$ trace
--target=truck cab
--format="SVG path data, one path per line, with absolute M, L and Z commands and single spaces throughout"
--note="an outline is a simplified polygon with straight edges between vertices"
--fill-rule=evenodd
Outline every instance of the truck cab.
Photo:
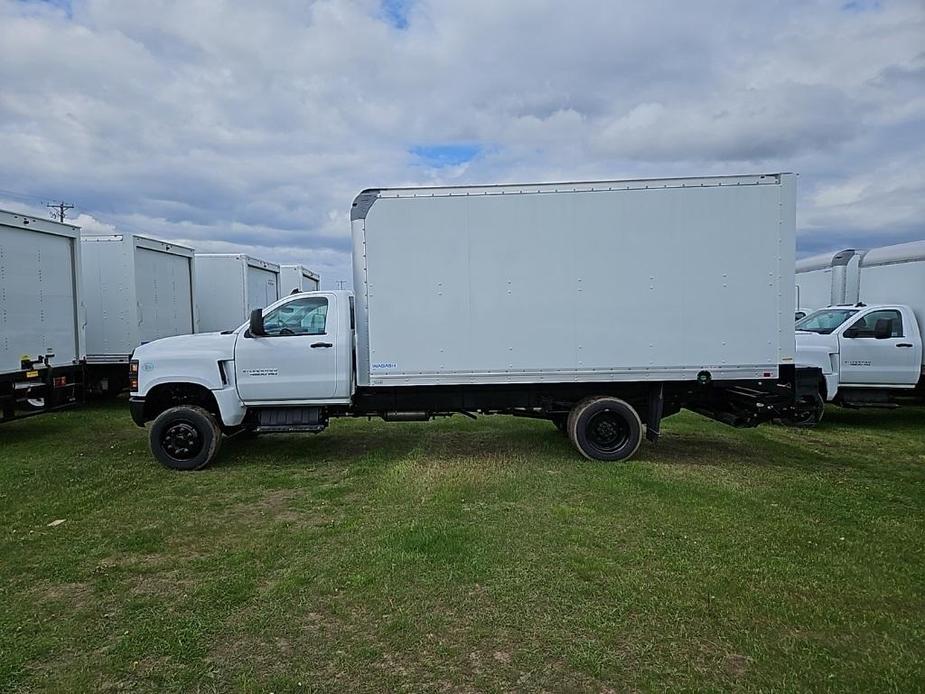
M 798 364 L 821 368 L 824 378 L 823 396 L 829 401 L 851 406 L 896 404 L 896 399 L 910 394 L 921 384 L 923 377 L 923 349 L 920 325 L 910 306 L 895 304 L 872 305 L 856 304 L 830 307 L 813 312 L 796 323 L 796 358 Z
M 287 297 L 254 314 L 253 320 L 235 331 L 234 366 L 236 388 L 239 398 L 245 405 L 262 406 L 278 403 L 289 405 L 348 404 L 354 390 L 353 364 L 353 323 L 350 310 L 352 295 L 348 292 L 301 292 Z

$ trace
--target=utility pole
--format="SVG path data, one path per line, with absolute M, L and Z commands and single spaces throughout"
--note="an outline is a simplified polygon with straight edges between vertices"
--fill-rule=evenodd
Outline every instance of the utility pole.
M 74 209 L 74 205 L 60 201 L 53 203 L 46 203 L 46 207 L 52 209 L 51 216 L 58 221 L 63 223 L 66 218 L 66 210 Z

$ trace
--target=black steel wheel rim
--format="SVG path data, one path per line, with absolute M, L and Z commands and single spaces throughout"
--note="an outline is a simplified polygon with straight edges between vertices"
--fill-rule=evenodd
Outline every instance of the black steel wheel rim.
M 604 410 L 591 416 L 587 426 L 587 438 L 595 447 L 602 451 L 611 452 L 617 451 L 629 441 L 630 435 L 630 429 L 625 419 L 618 414 L 610 410 Z
M 161 439 L 161 445 L 163 449 L 172 459 L 180 461 L 190 460 L 200 453 L 204 444 L 202 435 L 192 423 L 185 421 L 180 421 L 172 424 L 163 432 Z

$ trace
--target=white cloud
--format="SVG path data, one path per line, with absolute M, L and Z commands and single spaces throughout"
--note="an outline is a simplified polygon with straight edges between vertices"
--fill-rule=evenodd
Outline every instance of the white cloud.
M 407 3 L 407 27 L 397 28 L 377 0 L 281 0 L 271 3 L 73 0 L 68 11 L 48 2 L 0 0 L 0 188 L 40 197 L 65 197 L 104 224 L 187 242 L 202 249 L 239 249 L 271 259 L 314 264 L 328 282 L 350 278 L 347 211 L 354 194 L 363 187 L 423 183 L 603 178 L 787 170 L 800 171 L 801 244 L 808 250 L 856 237 L 894 241 L 923 236 L 925 137 L 925 8 L 919 0 L 896 0 L 850 8 L 838 2 L 731 3 L 602 3 L 589 0 L 521 2 L 422 0 Z M 415 147 L 444 144 L 480 144 L 480 154 L 472 161 L 432 167 L 411 152 Z

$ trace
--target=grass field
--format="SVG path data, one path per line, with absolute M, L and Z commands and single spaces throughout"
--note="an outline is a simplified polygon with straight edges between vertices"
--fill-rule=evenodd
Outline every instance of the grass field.
M 613 465 L 583 461 L 549 423 L 500 417 L 415 424 L 337 421 L 321 436 L 282 436 L 226 441 L 219 464 L 199 473 L 173 473 L 158 466 L 147 452 L 145 433 L 132 425 L 122 404 L 29 419 L 0 427 L 0 689 L 31 691 L 122 689 L 161 691 L 637 690 L 690 689 L 914 691 L 925 687 L 925 409 L 855 412 L 830 410 L 822 427 L 811 431 L 770 427 L 738 432 L 687 413 L 667 421 L 661 443 L 643 446 L 636 461 Z

